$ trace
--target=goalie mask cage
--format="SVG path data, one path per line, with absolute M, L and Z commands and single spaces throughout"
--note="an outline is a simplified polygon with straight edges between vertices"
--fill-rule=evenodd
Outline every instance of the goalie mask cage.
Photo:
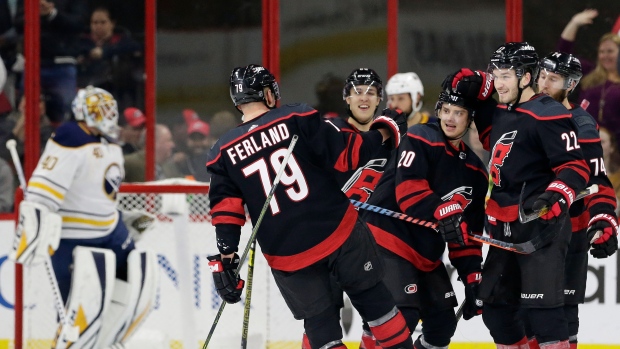
M 140 184 L 123 184 L 117 197 L 118 209 L 124 211 L 143 211 L 157 217 L 151 229 L 144 233 L 136 243 L 137 247 L 150 249 L 157 254 L 160 277 L 160 285 L 154 309 L 125 347 L 129 349 L 146 348 L 183 348 L 188 349 L 201 348 L 217 313 L 221 301 L 213 285 L 213 281 L 206 256 L 218 253 L 215 241 L 215 231 L 209 215 L 208 185 L 184 181 L 165 181 Z M 295 321 L 280 294 L 265 260 L 257 247 L 248 341 L 248 348 L 266 348 L 277 349 L 300 348 L 303 330 L 303 321 Z M 22 347 L 30 349 L 50 348 L 56 331 L 57 314 L 53 304 L 53 294 L 43 264 L 22 267 L 24 273 L 16 273 L 16 282 L 22 286 L 21 308 L 16 306 L 16 319 L 21 319 L 21 324 L 16 322 L 16 339 L 21 329 Z M 245 291 L 241 303 L 227 305 L 211 340 L 209 347 L 216 349 L 240 347 Z M 242 230 L 239 250 L 242 251 L 251 233 L 252 227 L 249 218 Z M 247 279 L 247 260 L 241 271 L 242 278 Z

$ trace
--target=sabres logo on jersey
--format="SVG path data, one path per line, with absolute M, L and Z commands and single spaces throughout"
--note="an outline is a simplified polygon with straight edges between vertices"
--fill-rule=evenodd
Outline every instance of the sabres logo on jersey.
M 358 169 L 345 184 L 341 190 L 351 199 L 363 202 L 367 202 L 370 196 L 374 191 L 383 173 L 383 169 L 388 159 L 373 159 L 364 166 Z
M 116 163 L 112 163 L 108 167 L 105 172 L 103 184 L 103 188 L 107 196 L 112 200 L 116 200 L 116 195 L 120 187 L 123 177 L 123 172 L 120 166 Z
M 453 190 L 440 198 L 444 201 L 456 201 L 460 204 L 463 211 L 472 201 L 471 197 L 473 193 L 473 187 L 467 186 L 462 186 Z
M 500 170 L 503 165 L 505 160 L 508 156 L 510 152 L 517 134 L 517 131 L 512 131 L 504 134 L 499 138 L 493 147 L 489 164 L 490 176 L 495 186 L 500 186 L 501 182 Z

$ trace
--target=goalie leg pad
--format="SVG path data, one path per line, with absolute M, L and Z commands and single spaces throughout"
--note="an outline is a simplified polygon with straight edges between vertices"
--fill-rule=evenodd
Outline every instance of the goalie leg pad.
M 48 207 L 38 203 L 26 201 L 22 201 L 19 207 L 19 219 L 12 250 L 8 256 L 12 260 L 26 265 L 41 262 L 54 253 L 58 247 L 61 232 L 62 220 L 61 216 L 54 212 L 50 211 Z
M 116 279 L 110 310 L 103 319 L 103 327 L 101 335 L 97 343 L 97 348 L 105 348 L 116 343 L 126 343 L 144 321 L 154 306 L 159 284 L 159 271 L 155 252 L 140 250 L 132 250 L 129 255 L 127 263 L 128 271 L 128 277 L 127 281 Z
M 74 348 L 93 348 L 102 325 L 103 319 L 108 309 L 112 296 L 116 265 L 114 253 L 110 250 L 97 248 L 78 246 L 73 251 L 74 268 L 72 277 L 71 288 L 66 308 L 69 325 L 78 329 L 78 340 L 71 342 L 60 329 L 57 333 L 53 348 L 58 349 L 66 348 L 70 346 Z

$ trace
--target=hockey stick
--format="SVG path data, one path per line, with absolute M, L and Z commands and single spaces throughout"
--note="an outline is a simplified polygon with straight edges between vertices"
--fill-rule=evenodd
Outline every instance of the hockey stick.
M 459 321 L 462 317 L 466 300 L 463 300 L 458 309 L 456 313 L 456 322 L 458 323 Z
M 54 298 L 53 302 L 59 317 L 61 327 L 61 331 L 58 337 L 59 339 L 63 333 L 66 333 L 66 340 L 75 341 L 79 335 L 79 328 L 69 325 L 66 312 L 59 288 L 57 279 L 49 255 L 44 260 L 44 267 L 45 267 Z M 13 138 L 6 142 L 6 147 L 9 151 L 20 183 L 20 186 L 26 198 L 26 191 L 27 187 L 23 170 L 16 147 L 16 142 Z
M 526 223 L 539 218 L 547 214 L 550 208 L 548 207 L 544 207 L 539 210 L 529 214 L 526 214 L 523 208 L 523 196 L 526 184 L 524 181 L 520 195 L 518 208 L 519 214 L 519 221 L 522 223 Z M 579 200 L 587 196 L 597 193 L 599 189 L 597 184 L 593 184 L 582 191 L 578 193 L 578 194 L 574 200 L 575 201 Z
M 540 235 L 529 241 L 522 243 L 512 243 L 499 240 L 488 237 L 475 234 L 469 232 L 469 237 L 473 240 L 482 243 L 488 244 L 495 247 L 522 254 L 529 254 L 537 250 L 545 240 L 542 238 L 555 230 L 555 226 L 551 226 L 545 229 Z M 433 229 L 433 230 L 438 231 L 436 223 L 416 218 L 411 217 L 403 213 L 395 212 L 384 208 L 350 199 L 351 203 L 356 207 L 395 218 L 418 225 Z
M 294 147 L 298 139 L 298 135 L 293 135 L 292 139 L 282 163 L 281 164 L 268 195 L 257 220 L 243 254 L 240 259 L 239 264 L 234 275 L 238 275 L 243 263 L 256 236 L 264 216 L 270 204 L 271 200 L 278 185 L 285 168 L 292 153 Z M 206 340 L 202 348 L 206 349 L 213 335 L 215 329 L 223 312 L 226 302 L 223 301 L 217 313 Z
M 253 240 L 252 243 L 248 265 L 248 272 L 246 290 L 246 296 L 244 308 L 244 315 L 242 331 L 241 348 L 246 349 L 247 345 L 248 330 L 249 324 L 250 308 L 252 292 L 253 278 L 254 267 L 254 263 L 256 248 L 256 240 Z

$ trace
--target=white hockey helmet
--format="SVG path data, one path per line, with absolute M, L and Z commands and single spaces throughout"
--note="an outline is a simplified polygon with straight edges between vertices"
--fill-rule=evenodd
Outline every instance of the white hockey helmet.
M 419 111 L 423 105 L 422 104 L 417 95 L 424 96 L 424 88 L 420 79 L 416 73 L 412 72 L 408 72 L 406 73 L 397 73 L 390 78 L 387 83 L 385 88 L 387 96 L 398 94 L 409 93 L 412 100 L 412 114 Z
M 77 94 L 72 103 L 72 109 L 76 120 L 85 122 L 89 127 L 93 127 L 97 129 L 105 135 L 117 140 L 119 133 L 118 120 L 119 116 L 117 102 L 110 93 L 103 89 L 91 86 L 88 86 L 83 89 L 79 89 Z

